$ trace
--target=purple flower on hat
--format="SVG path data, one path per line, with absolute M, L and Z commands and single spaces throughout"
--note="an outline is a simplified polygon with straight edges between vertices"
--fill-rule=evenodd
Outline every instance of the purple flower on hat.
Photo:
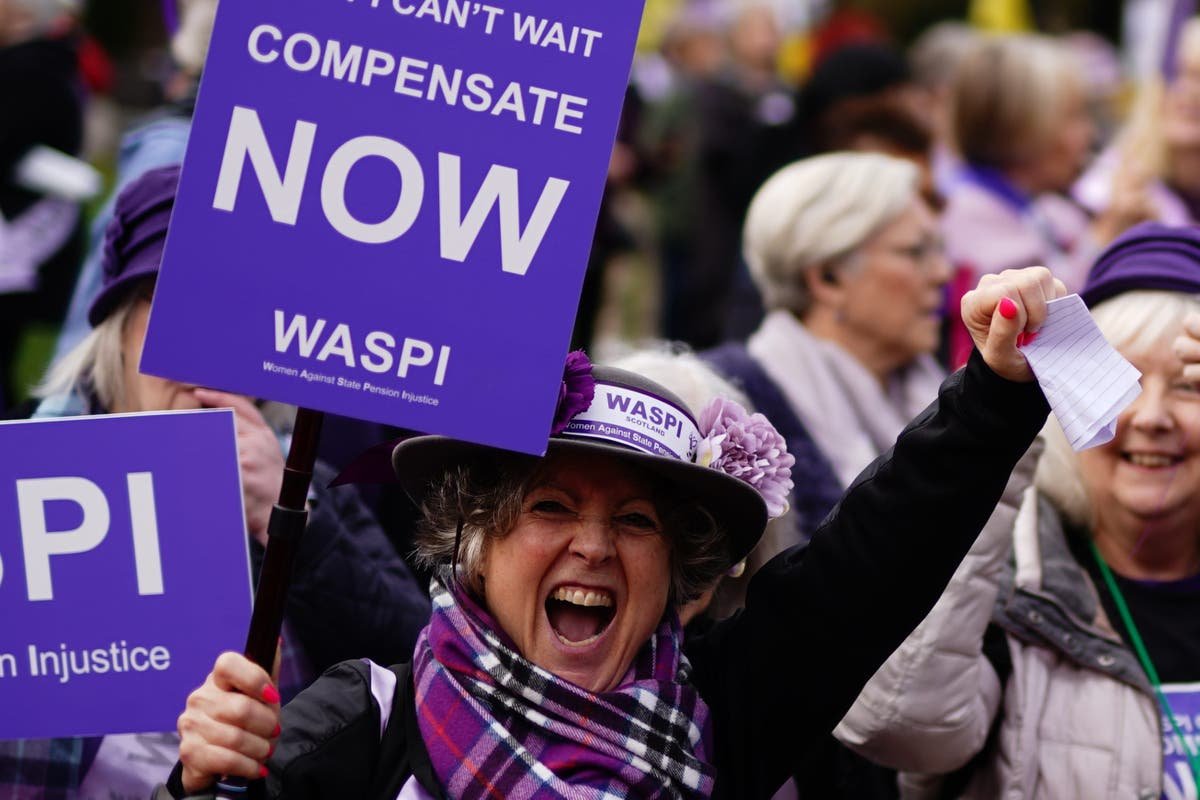
M 559 391 L 559 395 L 551 431 L 552 436 L 561 433 L 575 416 L 588 408 L 594 399 L 596 382 L 592 374 L 592 364 L 583 350 L 577 350 L 568 354 L 565 364 L 563 378 Z
M 719 396 L 712 400 L 700 415 L 699 426 L 703 439 L 698 446 L 697 463 L 720 470 L 749 484 L 758 491 L 766 503 L 769 517 L 777 518 L 787 511 L 789 495 L 793 487 L 791 468 L 795 462 L 794 456 L 788 453 L 784 439 L 762 413 L 750 414 L 737 402 Z

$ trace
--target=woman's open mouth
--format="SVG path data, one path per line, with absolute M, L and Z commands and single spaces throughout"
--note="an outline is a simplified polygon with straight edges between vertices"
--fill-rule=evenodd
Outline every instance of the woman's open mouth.
M 571 646 L 585 646 L 597 640 L 609 626 L 615 616 L 616 610 L 612 593 L 606 590 L 574 586 L 562 586 L 552 591 L 545 603 L 546 614 L 552 629 L 562 643 Z

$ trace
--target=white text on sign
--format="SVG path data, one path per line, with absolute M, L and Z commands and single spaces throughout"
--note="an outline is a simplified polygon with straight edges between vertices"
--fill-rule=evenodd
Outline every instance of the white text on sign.
M 513 40 L 535 46 L 590 58 L 596 43 L 604 37 L 602 32 L 585 27 L 523 14 L 514 11 L 512 17 Z M 483 31 L 488 35 L 499 29 L 496 22 L 506 14 L 506 9 L 470 0 L 421 0 L 420 4 L 394 0 L 388 4 L 396 14 L 417 19 L 426 19 L 436 23 L 466 29 L 473 18 L 483 19 Z M 380 8 L 382 0 L 369 0 L 370 8 Z
M 388 89 L 399 97 L 407 97 L 500 118 L 506 118 L 537 127 L 548 127 L 559 132 L 575 135 L 582 134 L 588 98 L 551 88 L 505 80 L 484 72 L 468 72 L 461 68 L 359 45 L 345 45 L 339 39 L 320 39 L 312 34 L 301 32 L 286 34 L 275 25 L 261 24 L 250 33 L 247 52 L 255 62 L 322 79 Z
M 108 501 L 99 486 L 84 477 L 65 476 L 16 480 L 16 488 L 28 599 L 32 601 L 46 601 L 54 598 L 51 564 L 51 557 L 82 554 L 98 548 L 109 532 L 111 516 Z M 126 475 L 134 558 L 139 595 L 161 595 L 164 591 L 152 475 L 146 471 Z M 73 529 L 55 532 L 48 529 L 47 506 L 56 500 L 75 503 L 82 511 L 82 521 Z M 0 561 L 0 584 L 4 578 L 4 567 Z
M 317 346 L 327 325 L 326 319 L 317 318 L 310 328 L 306 315 L 296 314 L 288 319 L 283 310 L 276 309 L 274 313 L 276 352 L 288 353 L 293 342 L 297 344 L 296 353 L 301 357 L 325 361 L 332 357 L 342 359 L 348 368 L 360 367 L 372 373 L 383 374 L 390 372 L 394 363 L 398 365 L 394 373 L 401 378 L 408 377 L 409 369 L 431 366 L 434 358 L 434 344 L 412 338 L 404 338 L 400 346 L 401 352 L 397 359 L 392 352 L 397 348 L 397 338 L 385 331 L 374 331 L 367 333 L 361 346 L 369 352 L 360 354 L 356 360 L 352 334 L 348 323 L 339 323 L 329 329 L 323 345 L 318 351 Z M 433 385 L 443 385 L 451 351 L 451 347 L 442 345 L 433 377 Z
M 347 238 L 366 244 L 385 244 L 400 238 L 412 227 L 423 207 L 425 175 L 414 153 L 398 141 L 378 136 L 359 136 L 337 147 L 325 167 L 320 192 L 323 213 L 332 227 Z M 464 263 L 493 207 L 499 206 L 502 271 L 525 276 L 569 186 L 568 180 L 548 178 L 523 232 L 520 227 L 518 174 L 517 170 L 493 164 L 464 215 L 462 210 L 461 161 L 458 155 L 438 154 L 440 253 L 443 259 Z M 257 111 L 235 105 L 212 204 L 218 210 L 234 212 L 245 164 L 248 159 L 274 222 L 296 226 L 317 132 L 316 123 L 296 121 L 288 155 L 282 174 L 274 160 Z M 346 206 L 346 184 L 353 167 L 370 156 L 386 159 L 401 173 L 402 185 L 394 211 L 381 222 L 366 222 L 356 218 Z

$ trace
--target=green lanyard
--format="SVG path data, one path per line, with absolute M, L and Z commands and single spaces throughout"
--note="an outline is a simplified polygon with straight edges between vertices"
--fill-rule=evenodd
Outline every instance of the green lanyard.
M 1184 737 L 1177 724 L 1171 707 L 1161 688 L 1161 683 L 1156 670 L 1151 660 L 1121 592 L 1109 567 L 1102 557 L 1093 540 L 1090 547 L 1128 633 L 1139 661 L 1150 681 L 1155 694 L 1170 723 L 1172 728 L 1182 747 L 1196 783 L 1200 787 L 1200 756 Z

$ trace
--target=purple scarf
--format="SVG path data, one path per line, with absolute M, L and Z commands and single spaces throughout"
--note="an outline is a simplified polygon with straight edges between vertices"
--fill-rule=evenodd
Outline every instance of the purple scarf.
M 688 665 L 679 648 L 681 632 L 676 618 L 664 622 L 641 650 L 617 689 L 601 694 L 592 694 L 526 661 L 503 639 L 490 615 L 462 593 L 434 584 L 432 621 L 419 637 L 413 661 L 419 726 L 436 774 L 450 798 L 498 798 L 537 800 L 560 798 L 583 800 L 617 797 L 662 798 L 705 797 L 712 795 L 714 770 L 706 760 L 710 737 L 707 706 L 686 680 Z

